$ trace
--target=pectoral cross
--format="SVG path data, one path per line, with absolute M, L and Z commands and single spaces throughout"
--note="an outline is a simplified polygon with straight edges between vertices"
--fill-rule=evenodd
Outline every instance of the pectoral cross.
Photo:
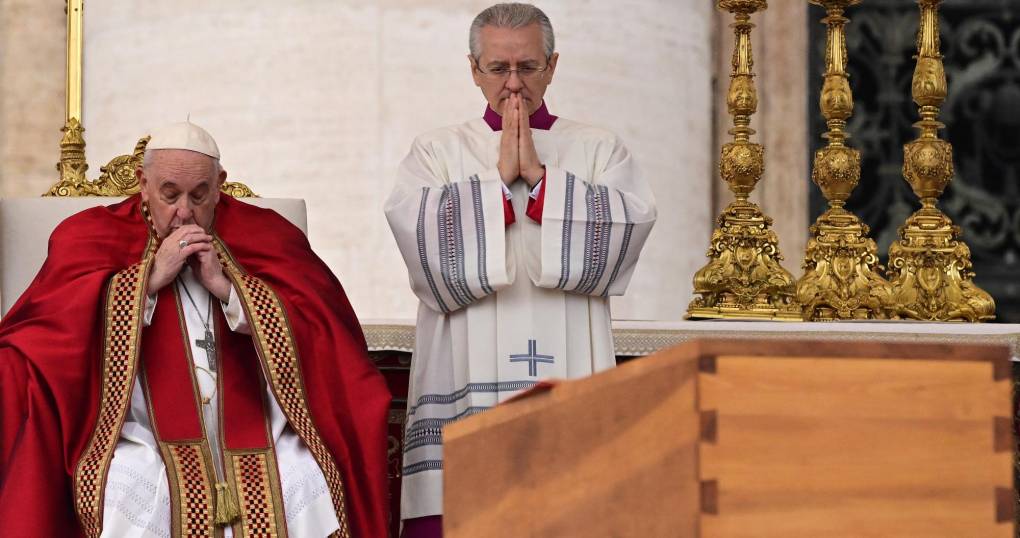
M 209 328 L 205 328 L 204 339 L 196 339 L 195 344 L 204 349 L 207 355 L 207 359 L 210 370 L 216 371 L 216 347 L 213 334 Z

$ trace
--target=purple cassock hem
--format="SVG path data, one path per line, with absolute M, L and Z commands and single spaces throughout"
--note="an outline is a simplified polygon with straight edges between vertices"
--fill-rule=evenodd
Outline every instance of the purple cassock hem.
M 550 114 L 544 101 L 534 113 L 529 116 L 529 124 L 531 128 L 549 131 L 558 117 Z M 492 130 L 498 132 L 502 130 L 502 117 L 488 105 L 483 117 Z
M 442 538 L 442 516 L 437 515 L 410 519 L 403 521 L 403 529 L 401 533 L 401 538 Z

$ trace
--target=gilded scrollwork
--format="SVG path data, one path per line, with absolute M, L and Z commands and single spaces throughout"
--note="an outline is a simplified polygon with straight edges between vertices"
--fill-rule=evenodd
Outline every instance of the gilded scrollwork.
M 133 152 L 129 155 L 123 155 L 116 157 L 100 169 L 101 174 L 96 183 L 99 190 L 110 193 L 105 195 L 116 195 L 120 193 L 133 193 L 138 192 L 139 188 L 136 170 L 141 165 L 145 148 L 149 140 L 148 135 L 138 141 Z
M 1020 290 L 1015 275 L 1020 274 L 1020 152 L 1016 152 L 1015 117 L 1009 111 L 1020 109 L 1020 28 L 1014 23 L 1020 16 L 1020 2 L 993 0 L 969 0 L 965 2 L 944 2 L 939 11 L 944 71 L 951 89 L 939 114 L 948 127 L 939 131 L 941 138 L 952 144 L 954 177 L 938 200 L 938 207 L 959 226 L 969 248 L 977 285 L 995 297 L 997 322 L 1020 323 Z M 897 230 L 917 208 L 917 197 L 903 177 L 903 142 L 916 138 L 917 107 L 912 101 L 912 77 L 917 68 L 918 9 L 916 0 L 874 0 L 852 9 L 852 32 L 848 35 L 849 71 L 855 96 L 853 117 L 848 121 L 848 130 L 854 134 L 854 146 L 862 150 L 862 179 L 846 207 L 870 226 L 884 265 L 889 266 L 886 255 L 892 242 L 898 239 Z M 827 68 L 824 62 L 826 26 L 812 24 L 811 76 L 821 78 Z M 829 205 L 820 190 L 811 190 L 812 215 L 820 215 Z M 824 117 L 814 114 L 811 133 L 818 136 L 828 130 Z M 819 101 L 822 85 L 811 85 L 811 99 Z M 825 11 L 812 5 L 813 18 L 821 18 Z
M 840 207 L 833 207 L 819 218 L 810 228 L 811 237 L 808 242 L 803 266 L 805 273 L 797 285 L 798 300 L 802 305 L 805 319 L 815 321 L 846 319 L 884 319 L 896 317 L 892 304 L 892 293 L 890 285 L 881 275 L 883 269 L 878 260 L 876 243 L 868 235 L 869 229 L 853 214 Z
M 61 152 L 60 160 L 56 165 L 59 175 L 59 180 L 46 195 L 53 196 L 69 196 L 87 182 L 86 177 L 88 166 L 85 156 L 84 128 L 76 118 L 72 117 L 65 124 L 61 130 L 63 134 L 60 142 Z
M 793 292 L 793 277 L 778 263 L 782 258 L 779 252 L 777 236 L 771 227 L 773 221 L 752 204 L 738 201 L 731 204 L 718 219 L 718 227 L 714 232 L 708 252 L 709 263 L 694 275 L 694 290 L 697 295 L 689 309 L 690 317 L 762 318 L 767 319 L 781 317 L 800 320 Z
M 765 159 L 764 148 L 761 144 L 745 143 L 726 143 L 722 149 L 720 163 L 720 175 L 737 197 L 748 197 L 764 173 Z
M 148 135 L 139 140 L 132 154 L 117 156 L 100 169 L 101 176 L 92 182 L 86 178 L 88 167 L 85 152 L 84 128 L 80 121 L 82 109 L 82 65 L 84 5 L 83 0 L 71 0 L 66 3 L 65 10 L 67 17 L 67 37 L 66 90 L 67 104 L 65 125 L 62 129 L 63 135 L 60 143 L 61 151 L 60 159 L 56 166 L 60 178 L 43 196 L 71 197 L 88 196 L 128 196 L 140 192 L 136 172 L 142 164 L 145 148 L 149 140 Z M 232 182 L 223 184 L 222 191 L 236 197 L 252 197 L 257 196 L 243 183 Z
M 858 150 L 844 146 L 830 146 L 816 152 L 814 164 L 812 171 L 812 181 L 821 189 L 827 200 L 834 202 L 841 207 L 853 190 L 859 184 L 861 173 L 861 156 Z
M 974 275 L 969 249 L 962 239 L 962 231 L 937 206 L 937 201 L 954 175 L 952 145 L 938 138 L 938 130 L 945 126 L 938 120 L 939 110 L 947 95 L 946 79 L 940 48 L 938 11 L 941 0 L 918 0 L 921 11 L 921 22 L 917 40 L 918 58 L 912 85 L 913 99 L 920 109 L 921 120 L 914 125 L 919 131 L 918 139 L 904 146 L 903 176 L 921 201 L 922 207 L 907 219 L 889 250 L 889 273 L 898 315 L 913 319 L 936 321 L 961 321 L 976 322 L 994 319 L 995 304 L 991 296 L 972 282 Z
M 751 116 L 756 112 L 758 101 L 754 81 L 750 15 L 768 6 L 764 0 L 720 0 L 717 6 L 734 14 L 735 22 L 732 26 L 735 36 L 731 81 L 727 96 L 728 111 L 733 117 L 732 142 L 722 145 L 719 174 L 737 198 L 719 215 L 707 255 L 710 261 L 694 275 L 694 298 L 688 308 L 687 317 L 693 319 L 715 318 L 801 320 L 800 308 L 796 301 L 793 276 L 779 264 L 782 259 L 771 219 L 748 198 L 765 171 L 765 147 L 752 141 Z
M 904 155 L 903 174 L 916 195 L 922 200 L 929 199 L 933 202 L 942 194 L 954 175 L 952 147 L 948 142 L 933 137 L 919 139 L 904 146 Z
M 804 320 L 821 321 L 845 319 L 886 319 L 893 316 L 891 287 L 881 275 L 876 243 L 868 235 L 870 230 L 857 216 L 845 209 L 846 202 L 861 179 L 861 153 L 845 144 L 849 136 L 844 129 L 853 111 L 853 96 L 846 69 L 847 59 L 845 26 L 850 21 L 844 15 L 846 9 L 861 0 L 808 0 L 826 8 L 826 16 L 821 20 L 827 27 L 826 69 L 819 105 L 830 129 L 822 136 L 828 140 L 828 146 L 816 151 L 812 179 L 827 199 L 829 207 L 810 228 L 810 237 L 802 265 L 805 272 L 797 284 L 797 299 L 802 304 Z
M 64 136 L 61 142 L 61 160 L 56 166 L 62 177 L 44 196 L 60 196 L 64 197 L 85 196 L 128 196 L 138 193 L 140 189 L 136 172 L 143 162 L 145 150 L 150 137 L 146 136 L 138 140 L 132 153 L 115 157 L 100 169 L 101 175 L 95 180 L 87 180 L 85 174 L 88 167 L 85 157 L 84 129 L 77 120 L 72 118 L 64 128 Z M 237 198 L 258 196 L 247 186 L 239 182 L 225 182 L 220 191 Z
M 995 306 L 992 296 L 972 283 L 974 275 L 968 246 L 959 239 L 960 229 L 947 217 L 936 209 L 926 211 L 924 208 L 909 219 L 901 230 L 902 238 L 890 247 L 889 276 L 893 283 L 894 298 L 900 315 L 910 319 L 933 321 L 964 321 L 973 322 L 986 321 L 994 318 Z
M 244 198 L 259 197 L 250 188 L 243 183 L 237 182 L 225 182 L 221 188 L 221 191 L 235 198 Z
M 735 14 L 741 14 L 748 15 L 767 9 L 767 0 L 718 0 L 718 7 L 723 10 Z

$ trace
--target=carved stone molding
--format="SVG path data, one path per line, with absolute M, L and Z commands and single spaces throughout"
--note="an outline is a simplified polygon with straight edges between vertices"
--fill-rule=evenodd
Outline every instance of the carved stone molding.
M 830 323 L 750 322 L 707 322 L 684 321 L 680 322 L 614 322 L 615 352 L 617 356 L 644 356 L 698 338 L 731 339 L 800 339 L 827 340 L 851 343 L 863 341 L 956 344 L 1002 344 L 1010 346 L 1014 359 L 1020 359 L 1020 325 L 993 324 L 989 325 L 901 322 L 834 322 Z M 365 321 L 363 328 L 370 351 L 390 351 L 413 352 L 415 329 L 412 322 L 403 323 Z

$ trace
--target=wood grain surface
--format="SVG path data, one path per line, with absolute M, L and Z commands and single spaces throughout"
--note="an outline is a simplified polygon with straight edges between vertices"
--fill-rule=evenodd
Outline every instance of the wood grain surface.
M 699 380 L 700 407 L 717 413 L 715 440 L 702 443 L 700 454 L 701 478 L 717 482 L 716 513 L 702 518 L 702 532 L 705 537 L 882 536 L 1012 536 L 1012 525 L 998 522 L 996 489 L 1011 487 L 1012 451 L 996 447 L 996 417 L 1010 413 L 1011 382 L 994 380 L 992 362 L 940 360 L 855 359 L 718 356 L 715 373 L 701 373 Z
M 444 430 L 445 470 L 444 529 L 448 537 L 651 537 L 1010 536 L 1013 532 L 1011 385 L 1007 349 L 1001 346 L 905 344 L 710 340 L 689 343 L 582 380 L 568 382 L 447 426 Z
M 444 428 L 444 532 L 446 537 L 525 537 L 608 536 L 630 537 L 696 536 L 699 505 L 699 485 L 695 471 L 700 418 L 695 409 L 696 362 L 690 358 L 668 357 L 663 360 L 640 360 L 582 381 L 566 383 L 548 392 L 493 409 Z

